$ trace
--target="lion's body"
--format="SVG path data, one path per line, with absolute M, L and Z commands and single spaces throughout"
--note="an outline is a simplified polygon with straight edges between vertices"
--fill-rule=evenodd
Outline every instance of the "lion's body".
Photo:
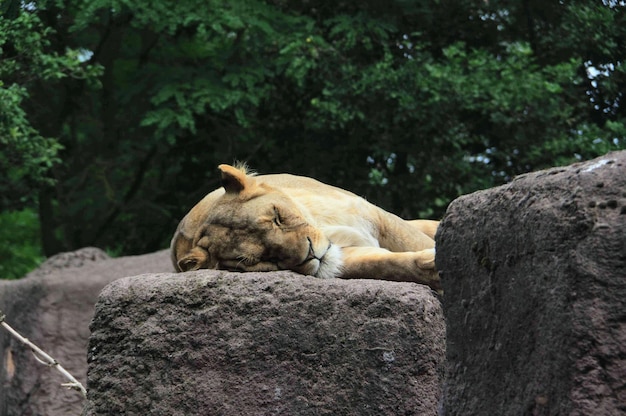
M 350 192 L 322 183 L 310 178 L 285 174 L 254 176 L 246 175 L 244 171 L 225 165 L 221 165 L 224 187 L 211 192 L 192 209 L 181 222 L 172 240 L 171 246 L 173 263 L 178 271 L 194 270 L 200 268 L 221 268 L 245 271 L 288 269 L 320 277 L 365 278 L 412 281 L 428 284 L 435 289 L 439 287 L 438 277 L 434 267 L 434 234 L 438 221 L 406 221 L 372 204 Z

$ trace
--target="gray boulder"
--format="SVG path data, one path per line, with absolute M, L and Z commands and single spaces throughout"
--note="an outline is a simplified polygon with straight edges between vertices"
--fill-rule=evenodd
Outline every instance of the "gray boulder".
M 507 185 L 461 197 L 451 204 L 437 235 L 437 264 L 442 278 L 445 314 L 448 325 L 447 352 L 449 369 L 444 405 L 446 415 L 626 415 L 626 238 L 626 152 L 616 152 L 588 162 L 523 175 Z
M 106 287 L 100 295 L 91 329 L 88 380 L 89 415 L 232 415 L 433 415 L 437 413 L 444 367 L 445 329 L 440 302 L 428 287 L 416 284 L 366 280 L 315 279 L 288 272 L 258 273 L 232 273 L 221 271 L 203 270 L 181 274 L 146 275 L 120 279 Z
M 82 383 L 86 385 L 87 358 L 87 344 L 90 333 L 89 326 L 98 294 L 105 285 L 120 277 L 142 273 L 172 271 L 168 250 L 146 255 L 111 259 L 101 250 L 94 248 L 85 248 L 74 252 L 62 253 L 52 257 L 23 279 L 14 281 L 0 281 L 0 308 L 6 315 L 6 322 L 53 357 Z M 83 408 L 84 400 L 78 392 L 65 389 L 61 384 L 68 381 L 56 370 L 48 368 L 37 362 L 31 352 L 5 330 L 0 327 L 0 379 L 2 383 L 0 390 L 0 415 L 49 416 L 79 415 Z

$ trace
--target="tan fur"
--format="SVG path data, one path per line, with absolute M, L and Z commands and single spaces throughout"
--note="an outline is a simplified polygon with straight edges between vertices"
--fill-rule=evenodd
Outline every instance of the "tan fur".
M 408 220 L 407 222 L 412 225 L 418 228 L 422 232 L 428 236 L 434 240 L 437 229 L 439 225 L 440 221 L 430 220 Z
M 220 165 L 223 187 L 208 194 L 181 221 L 172 239 L 171 248 L 172 261 L 177 272 L 209 268 L 248 271 L 292 270 L 300 273 L 319 277 L 366 278 L 414 282 L 426 284 L 436 290 L 440 289 L 439 278 L 435 268 L 434 237 L 439 221 L 421 220 L 406 221 L 345 190 L 327 185 L 310 178 L 284 174 L 255 176 L 247 174 L 244 168 Z

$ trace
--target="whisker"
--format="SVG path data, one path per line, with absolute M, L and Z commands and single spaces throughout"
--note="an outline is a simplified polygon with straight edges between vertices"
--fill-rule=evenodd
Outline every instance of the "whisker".
M 239 260 L 237 267 L 238 267 L 243 264 L 245 266 L 250 266 L 256 264 L 257 262 L 255 258 L 244 254 L 242 255 L 237 256 L 237 260 Z

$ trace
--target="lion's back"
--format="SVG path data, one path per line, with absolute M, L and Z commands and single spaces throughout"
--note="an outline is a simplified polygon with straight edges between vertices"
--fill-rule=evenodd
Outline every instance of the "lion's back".
M 269 174 L 256 177 L 257 180 L 261 183 L 265 183 L 275 188 L 282 190 L 288 195 L 291 195 L 294 190 L 298 191 L 303 194 L 320 195 L 327 195 L 331 196 L 337 193 L 349 196 L 357 197 L 356 195 L 346 190 L 330 185 L 321 182 L 313 178 L 288 174 Z

